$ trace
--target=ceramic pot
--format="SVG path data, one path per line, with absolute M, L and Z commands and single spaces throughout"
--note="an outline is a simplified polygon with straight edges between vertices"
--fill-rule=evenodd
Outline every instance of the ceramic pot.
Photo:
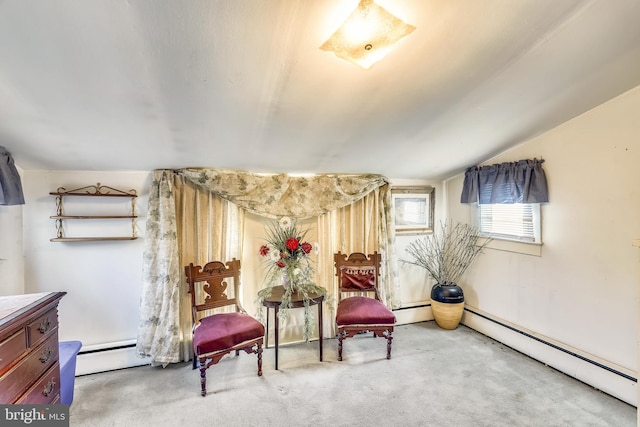
M 431 306 L 434 317 L 439 327 L 450 330 L 457 328 L 462 316 L 464 308 L 464 294 L 462 288 L 454 283 L 447 283 L 443 284 L 437 284 L 432 287 L 431 296 Z

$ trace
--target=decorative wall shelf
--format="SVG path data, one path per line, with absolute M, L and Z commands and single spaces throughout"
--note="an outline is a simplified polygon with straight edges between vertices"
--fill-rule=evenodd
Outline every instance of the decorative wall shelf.
M 54 192 L 48 194 L 56 196 L 56 206 L 57 210 L 56 215 L 49 217 L 56 220 L 57 237 L 49 240 L 53 242 L 105 241 L 133 240 L 137 239 L 136 233 L 135 220 L 137 217 L 135 207 L 135 202 L 137 195 L 135 190 L 125 191 L 102 185 L 99 183 L 92 185 L 70 190 L 60 187 Z M 131 199 L 131 215 L 65 215 L 63 212 L 63 198 L 69 196 L 92 197 L 127 197 Z M 132 225 L 131 236 L 113 237 L 64 237 L 63 220 L 96 220 L 98 219 L 131 219 Z

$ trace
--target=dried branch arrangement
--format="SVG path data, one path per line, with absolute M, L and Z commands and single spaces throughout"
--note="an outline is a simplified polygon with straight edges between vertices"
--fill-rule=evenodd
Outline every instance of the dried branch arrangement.
M 440 232 L 411 242 L 405 251 L 412 257 L 411 261 L 403 260 L 404 262 L 424 268 L 438 284 L 456 284 L 459 279 L 485 247 L 492 240 L 488 238 L 483 242 L 479 243 L 480 236 L 477 228 L 468 224 L 458 223 L 452 226 L 449 222 L 441 223 Z

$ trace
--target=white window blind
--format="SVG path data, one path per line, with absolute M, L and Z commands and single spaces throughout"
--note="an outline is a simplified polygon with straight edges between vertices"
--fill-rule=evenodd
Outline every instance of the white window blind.
M 480 204 L 478 209 L 479 221 L 479 228 L 482 234 L 488 235 L 493 237 L 528 242 L 540 243 L 540 227 L 539 204 Z

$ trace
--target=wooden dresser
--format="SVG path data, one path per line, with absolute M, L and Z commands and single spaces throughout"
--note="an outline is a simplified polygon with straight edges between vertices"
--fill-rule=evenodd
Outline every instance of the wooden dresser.
M 0 297 L 0 404 L 26 403 L 37 404 L 59 403 L 60 397 L 60 371 L 58 359 L 59 344 L 58 339 L 58 316 L 57 309 L 60 299 L 67 293 L 63 292 L 42 293 Z

